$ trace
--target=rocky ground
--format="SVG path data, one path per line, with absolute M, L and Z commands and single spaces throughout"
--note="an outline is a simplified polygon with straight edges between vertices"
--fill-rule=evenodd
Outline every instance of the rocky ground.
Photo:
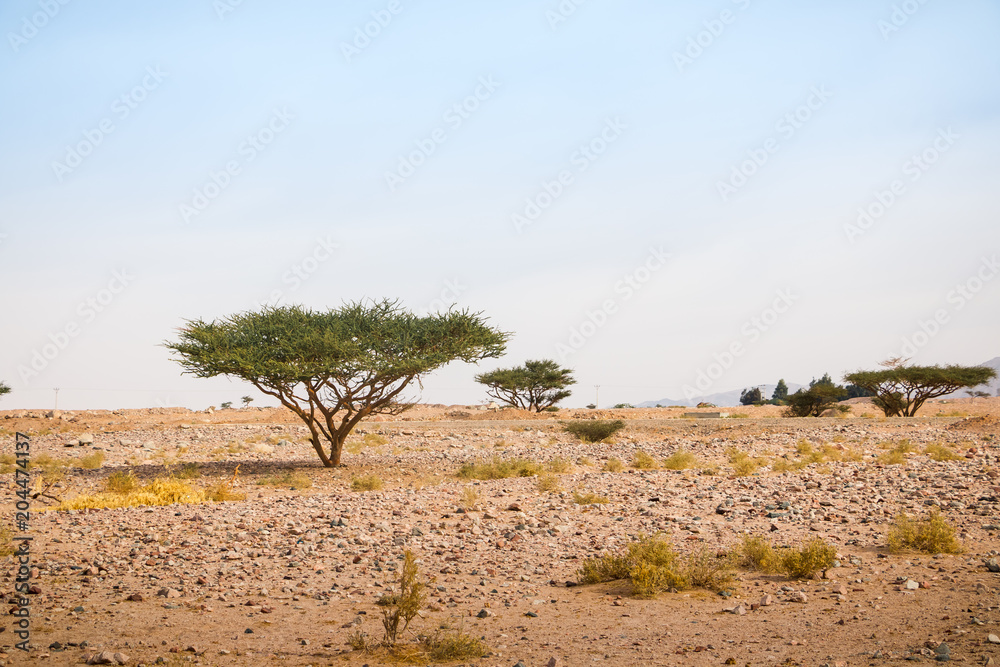
M 926 405 L 921 418 L 885 419 L 862 401 L 845 418 L 781 419 L 772 407 L 728 409 L 733 419 L 685 419 L 683 409 L 493 413 L 455 406 L 419 406 L 402 420 L 366 422 L 348 445 L 342 468 L 323 469 L 293 416 L 281 410 L 228 410 L 206 413 L 169 409 L 66 413 L 0 412 L 4 454 L 14 453 L 14 431 L 32 434 L 32 458 L 48 457 L 49 475 L 65 475 L 46 493 L 64 499 L 102 489 L 110 473 L 132 469 L 141 480 L 181 474 L 198 487 L 233 478 L 246 500 L 110 510 L 44 511 L 56 502 L 41 496 L 32 501 L 32 652 L 15 651 L 14 618 L 0 624 L 0 664 L 79 664 L 96 654 L 127 659 L 127 664 L 198 664 L 377 665 L 383 658 L 351 650 L 346 641 L 358 628 L 380 638 L 379 599 L 407 549 L 413 552 L 432 593 L 414 632 L 430 633 L 444 625 L 484 638 L 489 654 L 464 663 L 484 666 L 589 665 L 881 665 L 905 660 L 995 664 L 1000 660 L 1000 575 L 986 567 L 1000 546 L 1000 399 L 964 399 Z M 732 549 L 744 533 L 770 535 L 776 544 L 795 544 L 816 535 L 836 545 L 839 565 L 813 581 L 742 571 L 730 597 L 696 589 L 637 600 L 623 584 L 575 585 L 581 561 L 661 531 L 682 551 Z M 957 556 L 890 555 L 885 547 L 886 530 L 898 512 L 923 515 L 936 506 L 957 527 L 967 551 Z M 496 457 L 531 459 L 555 469 L 555 489 L 541 490 L 538 476 L 475 482 L 455 476 L 462 463 Z M 628 426 L 608 443 L 584 444 L 562 430 L 561 418 L 625 417 Z M 680 471 L 628 467 L 638 450 L 661 460 L 682 449 L 697 455 L 696 467 Z M 13 520 L 16 488 L 9 463 L 3 469 L 2 513 Z M 744 451 L 761 465 L 748 476 L 735 476 L 728 450 Z M 366 474 L 381 477 L 383 490 L 351 491 L 351 481 Z M 935 442 L 960 455 L 957 461 L 933 461 L 923 450 Z M 805 451 L 827 447 L 827 458 L 795 470 Z M 573 492 L 604 495 L 608 504 L 576 504 Z M 2 590 L 11 606 L 14 567 L 8 558 Z M 75 467 L 96 451 L 105 456 L 97 469 Z M 912 450 L 896 465 L 885 458 L 892 448 Z M 620 472 L 602 471 L 612 457 L 626 464 Z

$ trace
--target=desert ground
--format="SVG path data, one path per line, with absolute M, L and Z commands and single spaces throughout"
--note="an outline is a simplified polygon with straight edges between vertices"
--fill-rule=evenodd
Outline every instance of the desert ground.
M 381 638 L 379 598 L 389 588 L 406 549 L 413 553 L 429 592 L 426 607 L 404 636 L 407 643 L 447 626 L 483 640 L 483 656 L 450 663 L 484 667 L 620 665 L 880 665 L 945 660 L 965 664 L 998 664 L 1000 651 L 1000 576 L 987 565 L 1000 551 L 1000 399 L 953 399 L 928 403 L 916 418 L 885 418 L 865 400 L 854 400 L 850 413 L 828 418 L 783 419 L 775 406 L 729 408 L 725 419 L 684 418 L 693 409 L 564 410 L 536 415 L 514 410 L 491 412 L 467 406 L 418 406 L 401 416 L 365 421 L 348 442 L 341 468 L 323 469 L 306 438 L 306 428 L 287 410 L 250 408 L 197 412 L 177 408 L 49 413 L 23 410 L 1 411 L 4 526 L 12 526 L 16 504 L 13 461 L 15 431 L 31 435 L 32 483 L 59 480 L 31 502 L 31 652 L 15 650 L 14 615 L 0 622 L 0 665 L 69 665 L 114 655 L 128 665 L 380 665 L 388 657 L 350 648 L 348 638 L 359 631 Z M 740 569 L 727 595 L 696 588 L 640 600 L 624 582 L 578 585 L 582 562 L 660 532 L 681 552 L 733 550 L 748 532 L 791 546 L 818 535 L 836 547 L 837 563 L 810 580 Z M 147 507 L 55 511 L 56 502 L 103 490 L 113 472 L 133 471 L 141 483 L 172 476 L 201 489 L 227 481 L 242 500 Z M 899 512 L 922 517 L 936 508 L 956 527 L 965 551 L 958 555 L 889 554 L 886 533 Z M 474 481 L 456 476 L 463 463 L 528 458 L 549 472 L 529 477 Z M 586 444 L 562 430 L 565 420 L 624 419 L 627 427 L 603 443 Z M 14 561 L 4 558 L 3 602 L 14 610 Z M 661 461 L 683 449 L 698 459 L 688 470 L 664 469 Z M 352 481 L 373 476 L 384 482 L 380 490 L 352 490 Z M 730 452 L 744 451 L 754 464 L 737 475 Z M 632 468 L 637 452 L 649 454 L 659 468 Z M 940 445 L 957 456 L 933 461 L 927 445 Z M 607 504 L 576 502 L 587 492 L 607 499 Z M 618 472 L 604 470 L 612 458 L 625 464 Z

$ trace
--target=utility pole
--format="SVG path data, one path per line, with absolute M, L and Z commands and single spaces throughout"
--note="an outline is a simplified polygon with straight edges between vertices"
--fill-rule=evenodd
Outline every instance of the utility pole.
M 54 410 L 58 410 L 58 398 L 59 388 L 54 388 L 55 396 L 55 403 Z
M 599 409 L 599 389 L 600 385 L 595 385 L 595 409 Z

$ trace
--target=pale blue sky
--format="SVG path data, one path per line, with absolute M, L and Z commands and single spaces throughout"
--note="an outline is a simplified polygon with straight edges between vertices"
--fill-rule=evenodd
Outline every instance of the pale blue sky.
M 160 344 L 186 319 L 222 317 L 272 298 L 321 309 L 359 298 L 395 297 L 416 311 L 452 302 L 483 312 L 499 327 L 516 333 L 506 356 L 481 370 L 550 356 L 576 369 L 580 386 L 568 405 L 586 404 L 600 383 L 602 404 L 679 397 L 711 371 L 709 393 L 785 379 L 793 383 L 868 366 L 903 350 L 924 321 L 941 316 L 933 335 L 917 338 L 913 363 L 978 363 L 996 356 L 1000 285 L 988 260 L 1000 252 L 997 228 L 1000 139 L 1000 10 L 994 2 L 673 2 L 588 0 L 552 27 L 552 2 L 290 2 L 183 0 L 170 3 L 15 1 L 0 8 L 0 71 L 6 94 L 0 113 L 0 265 L 4 280 L 0 377 L 14 388 L 0 407 L 48 407 L 58 386 L 61 407 L 208 406 L 249 393 L 242 384 L 185 377 Z M 474 404 L 485 397 L 470 366 L 455 365 L 426 378 L 423 401 Z M 511 216 L 525 213 L 528 198 L 544 203 L 561 171 L 572 180 L 536 220 L 517 229 Z M 386 176 L 421 144 L 435 149 L 391 191 Z M 343 50 L 374 16 L 388 23 L 349 59 Z M 859 206 L 878 211 L 880 191 L 895 199 L 867 229 L 855 228 Z M 753 318 L 765 319 L 780 290 L 792 293 L 791 305 L 763 330 Z M 746 182 L 721 195 L 719 184 L 753 156 Z M 734 344 L 743 347 L 721 373 L 711 367 Z M 651 248 L 671 256 L 646 275 Z M 637 292 L 621 287 L 627 275 L 648 279 Z M 207 186 L 214 198 L 196 215 L 191 212 Z M 953 291 L 970 279 L 977 290 L 970 300 Z M 678 67 L 690 40 L 706 45 Z M 589 160 L 578 149 L 592 141 L 601 154 Z M 68 150 L 90 152 L 76 165 Z M 933 165 L 911 161 L 926 151 Z

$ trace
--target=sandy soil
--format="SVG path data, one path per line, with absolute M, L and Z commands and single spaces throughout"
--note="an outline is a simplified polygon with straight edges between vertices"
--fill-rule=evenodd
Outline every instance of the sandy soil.
M 1000 651 L 989 635 L 1000 635 L 1000 574 L 990 572 L 984 562 L 1000 554 L 1000 399 L 958 399 L 929 404 L 916 419 L 884 419 L 864 400 L 846 418 L 780 419 L 777 407 L 729 408 L 729 419 L 683 419 L 681 409 L 490 413 L 463 406 L 419 406 L 395 421 L 370 421 L 359 429 L 338 469 L 322 469 L 293 414 L 277 409 L 226 410 L 209 413 L 170 409 L 77 412 L 48 417 L 39 411 L 0 411 L 2 453 L 13 453 L 15 430 L 32 434 L 32 456 L 68 460 L 99 452 L 106 458 L 98 469 L 69 468 L 49 493 L 62 499 L 100 490 L 112 472 L 132 469 L 143 481 L 189 470 L 192 485 L 207 486 L 236 474 L 243 501 L 71 512 L 43 511 L 54 502 L 43 497 L 32 500 L 32 652 L 14 650 L 14 616 L 0 623 L 0 664 L 76 664 L 104 649 L 128 655 L 128 664 L 283 665 L 378 665 L 384 659 L 348 648 L 347 637 L 358 628 L 380 637 L 378 600 L 405 549 L 413 552 L 431 587 L 428 608 L 409 634 L 432 632 L 444 623 L 483 638 L 490 652 L 461 664 L 486 666 L 587 665 L 880 665 L 909 660 L 933 661 L 943 641 L 953 662 L 996 665 Z M 769 535 L 780 545 L 819 535 L 837 546 L 839 566 L 808 582 L 740 570 L 731 597 L 697 589 L 637 600 L 624 584 L 574 585 L 582 561 L 656 531 L 665 533 L 680 551 L 731 549 L 745 533 Z M 967 552 L 957 556 L 890 555 L 885 547 L 886 530 L 897 512 L 923 515 L 936 507 L 958 528 Z M 455 477 L 461 464 L 496 456 L 559 463 L 557 491 L 541 491 L 536 477 L 477 482 Z M 584 444 L 562 430 L 560 419 L 625 418 L 628 427 L 606 443 Z M 801 442 L 864 453 L 861 460 L 827 461 L 789 472 L 772 472 L 775 461 L 794 461 Z M 660 460 L 683 448 L 698 456 L 698 466 L 685 471 L 631 469 L 628 464 L 639 449 Z M 735 477 L 726 452 L 732 447 L 761 458 L 764 465 L 750 476 Z M 386 484 L 380 491 L 351 492 L 352 478 L 376 473 Z M 262 484 L 290 471 L 311 479 L 308 489 Z M 903 440 L 913 449 L 902 465 L 887 465 L 879 457 Z M 16 486 L 7 465 L 1 511 L 13 519 Z M 959 460 L 935 462 L 922 452 L 936 441 L 960 454 Z M 576 505 L 572 491 L 592 492 L 610 499 L 603 505 Z M 6 560 L 2 592 L 13 609 L 13 564 Z M 480 497 L 472 511 L 461 511 L 461 497 L 468 487 Z M 611 457 L 626 462 L 621 472 L 601 471 Z M 82 434 L 91 434 L 93 444 L 75 445 Z

